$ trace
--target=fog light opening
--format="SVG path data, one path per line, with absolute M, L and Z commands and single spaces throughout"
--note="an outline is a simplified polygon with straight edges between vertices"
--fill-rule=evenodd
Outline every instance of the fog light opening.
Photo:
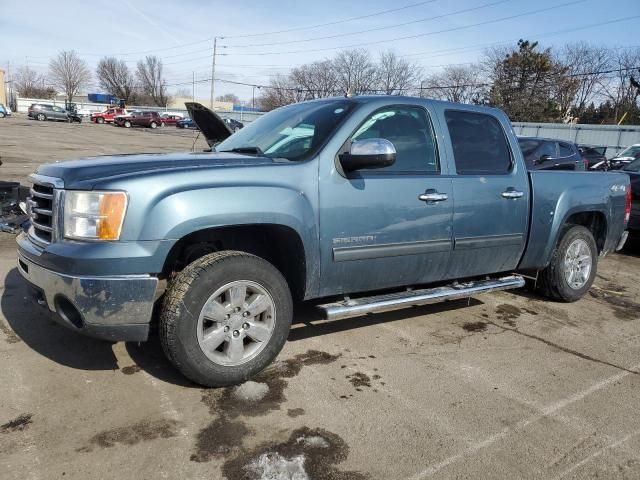
M 66 297 L 58 295 L 54 300 L 56 312 L 66 321 L 78 328 L 83 328 L 84 324 L 82 316 L 76 307 Z

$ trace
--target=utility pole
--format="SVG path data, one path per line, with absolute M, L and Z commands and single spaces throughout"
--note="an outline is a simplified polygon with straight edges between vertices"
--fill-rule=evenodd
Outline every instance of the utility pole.
M 213 109 L 214 96 L 215 76 L 216 52 L 217 54 L 217 37 L 214 37 L 213 50 L 212 60 L 211 77 L 211 83 L 210 104 L 210 108 Z
M 254 85 L 253 84 L 253 88 L 252 103 L 252 108 L 255 108 L 255 90 L 256 86 Z
M 192 71 L 192 101 L 195 102 L 195 73 L 196 72 Z

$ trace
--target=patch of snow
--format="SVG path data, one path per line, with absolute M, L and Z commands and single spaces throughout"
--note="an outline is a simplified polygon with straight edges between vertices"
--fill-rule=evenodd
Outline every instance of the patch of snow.
M 310 480 L 304 469 L 304 464 L 305 458 L 301 455 L 288 459 L 277 453 L 263 453 L 256 459 L 249 464 L 245 468 L 259 475 L 259 480 Z
M 236 387 L 235 388 L 233 394 L 236 398 L 246 401 L 258 401 L 265 397 L 269 390 L 269 386 L 266 384 L 252 381 L 248 381 Z
M 296 443 L 303 443 L 306 447 L 315 448 L 328 448 L 329 444 L 323 437 L 319 436 L 313 436 L 305 437 L 307 436 L 302 436 L 296 439 Z

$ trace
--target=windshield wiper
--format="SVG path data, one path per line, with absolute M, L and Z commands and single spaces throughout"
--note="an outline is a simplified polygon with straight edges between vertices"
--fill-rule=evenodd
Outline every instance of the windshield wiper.
M 260 156 L 264 156 L 264 153 L 259 147 L 255 146 L 249 146 L 245 147 L 239 147 L 228 150 L 220 151 L 220 153 L 242 153 L 252 155 Z

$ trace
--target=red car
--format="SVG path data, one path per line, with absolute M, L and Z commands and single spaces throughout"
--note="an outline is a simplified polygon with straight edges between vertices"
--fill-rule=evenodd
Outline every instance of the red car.
M 144 112 L 135 112 L 129 115 L 123 116 L 119 116 L 114 119 L 114 124 L 122 127 L 129 128 L 133 126 L 140 126 L 152 128 L 154 129 L 162 125 L 162 119 L 158 112 L 154 111 L 146 111 Z
M 176 125 L 177 122 L 183 118 L 182 116 L 173 114 L 167 114 L 165 113 L 161 115 L 161 126 L 170 125 Z
M 122 115 L 126 115 L 128 113 L 126 109 L 120 108 L 110 108 L 102 112 L 96 113 L 91 114 L 91 121 L 95 123 L 101 124 L 106 123 L 112 123 L 116 116 Z

